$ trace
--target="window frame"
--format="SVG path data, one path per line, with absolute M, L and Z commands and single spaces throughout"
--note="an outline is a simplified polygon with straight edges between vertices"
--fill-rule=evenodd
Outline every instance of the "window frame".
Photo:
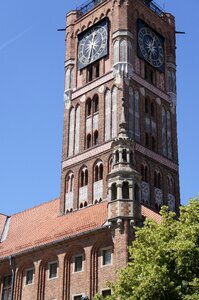
M 58 278 L 58 268 L 59 270 L 58 264 L 58 260 L 54 260 L 56 261 L 52 261 L 48 263 L 48 280 L 53 280 Z M 50 277 L 50 266 L 56 263 L 57 265 L 57 269 L 56 276 L 54 277 Z
M 113 248 L 114 247 L 111 246 L 107 247 L 101 248 L 101 267 L 105 267 L 112 266 L 113 264 Z M 104 252 L 108 250 L 112 251 L 111 252 L 111 262 L 107 264 L 104 264 Z
M 25 286 L 29 286 L 34 284 L 34 268 L 29 268 L 25 270 Z M 27 283 L 27 273 L 29 272 L 32 271 L 32 282 L 31 283 Z
M 84 271 L 84 254 L 76 254 L 78 255 L 74 255 L 73 258 L 73 273 L 80 273 Z M 80 271 L 76 271 L 76 267 L 75 269 L 76 265 L 76 258 L 77 258 L 80 257 L 82 258 L 82 269 Z

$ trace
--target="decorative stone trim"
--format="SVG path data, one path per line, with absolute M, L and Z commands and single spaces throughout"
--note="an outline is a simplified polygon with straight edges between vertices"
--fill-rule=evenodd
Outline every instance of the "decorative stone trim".
M 126 30 L 119 30 L 113 33 L 112 34 L 112 39 L 116 39 L 116 38 L 121 36 L 124 37 L 125 36 L 133 39 L 133 34 L 130 32 Z
M 179 168 L 179 166 L 175 163 L 167 159 L 156 153 L 155 153 L 152 151 L 146 148 L 139 144 L 136 144 L 136 150 L 141 153 L 158 162 L 164 165 L 169 168 L 173 169 L 174 171 L 178 172 Z

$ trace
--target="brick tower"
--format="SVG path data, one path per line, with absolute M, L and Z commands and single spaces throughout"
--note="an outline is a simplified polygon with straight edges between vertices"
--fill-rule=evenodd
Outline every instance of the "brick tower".
M 104 0 L 87 2 L 76 11 L 72 11 L 67 15 L 66 42 L 67 47 L 65 64 L 64 121 L 62 173 L 61 203 L 60 207 L 61 215 L 87 206 L 96 204 L 108 198 L 108 190 L 110 190 L 110 182 L 114 182 L 113 175 L 113 145 L 118 138 L 122 109 L 122 99 L 124 99 L 124 112 L 127 124 L 126 129 L 129 140 L 134 144 L 134 162 L 133 169 L 136 174 L 140 174 L 140 180 L 137 186 L 141 203 L 158 211 L 163 204 L 168 205 L 171 210 L 178 210 L 179 204 L 179 185 L 176 116 L 176 69 L 175 46 L 175 21 L 172 15 L 163 13 L 161 9 L 151 1 L 137 0 Z
M 139 225 L 145 217 L 161 222 L 159 210 L 164 203 L 172 210 L 178 212 L 179 204 L 179 185 L 176 116 L 176 75 L 175 52 L 175 22 L 173 16 L 165 13 L 150 0 L 89 0 L 78 9 L 67 14 L 66 39 L 67 48 L 65 64 L 64 119 L 61 197 L 9 217 L 0 213 L 0 299 L 9 300 L 48 300 L 52 299 L 67 300 L 92 300 L 97 292 L 104 296 L 111 295 L 111 289 L 107 287 L 107 281 L 115 282 L 117 278 L 116 271 L 126 267 L 129 258 L 128 247 L 135 238 L 134 225 Z

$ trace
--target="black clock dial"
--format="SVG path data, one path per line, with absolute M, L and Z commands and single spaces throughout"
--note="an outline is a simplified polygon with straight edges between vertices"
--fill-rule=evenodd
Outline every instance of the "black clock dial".
M 148 27 L 144 25 L 138 29 L 138 55 L 143 59 L 144 59 L 150 64 L 156 68 L 161 71 L 163 71 L 164 67 L 164 43 L 163 39 L 160 35 L 155 33 L 153 30 Z
M 107 22 L 104 22 L 100 24 L 93 27 L 85 33 L 81 35 L 79 39 L 78 54 L 78 65 L 79 69 L 81 69 L 86 66 L 92 63 L 106 55 L 107 55 L 108 51 L 108 35 Z

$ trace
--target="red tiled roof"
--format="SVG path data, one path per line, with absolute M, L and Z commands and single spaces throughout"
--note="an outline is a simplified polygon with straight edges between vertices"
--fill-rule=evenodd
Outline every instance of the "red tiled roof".
M 59 199 L 54 200 L 11 216 L 7 237 L 0 245 L 0 259 L 15 254 L 40 246 L 74 236 L 83 232 L 100 228 L 107 220 L 108 213 L 107 206 L 107 200 L 99 204 L 95 205 L 61 216 L 59 216 Z M 153 219 L 159 223 L 161 219 L 160 215 L 159 215 L 148 208 L 142 206 L 142 215 Z M 4 225 L 7 217 L 0 215 L 0 232 Z
M 31 248 L 47 244 L 53 241 L 60 240 L 83 232 L 101 227 L 107 218 L 107 202 L 103 202 L 99 204 L 68 214 L 59 217 L 59 199 L 55 199 L 55 200 L 48 202 L 15 215 L 11 216 L 11 219 L 7 237 L 5 241 L 0 244 L 0 259 L 9 255 L 18 253 Z
M 161 223 L 161 216 L 157 213 L 151 209 L 146 207 L 142 205 L 141 208 L 141 214 L 145 217 L 150 218 L 148 219 L 153 219 L 155 221 L 159 224 Z
M 2 214 L 0 214 L 0 241 L 3 233 L 3 232 L 5 224 L 7 218 L 8 217 Z

